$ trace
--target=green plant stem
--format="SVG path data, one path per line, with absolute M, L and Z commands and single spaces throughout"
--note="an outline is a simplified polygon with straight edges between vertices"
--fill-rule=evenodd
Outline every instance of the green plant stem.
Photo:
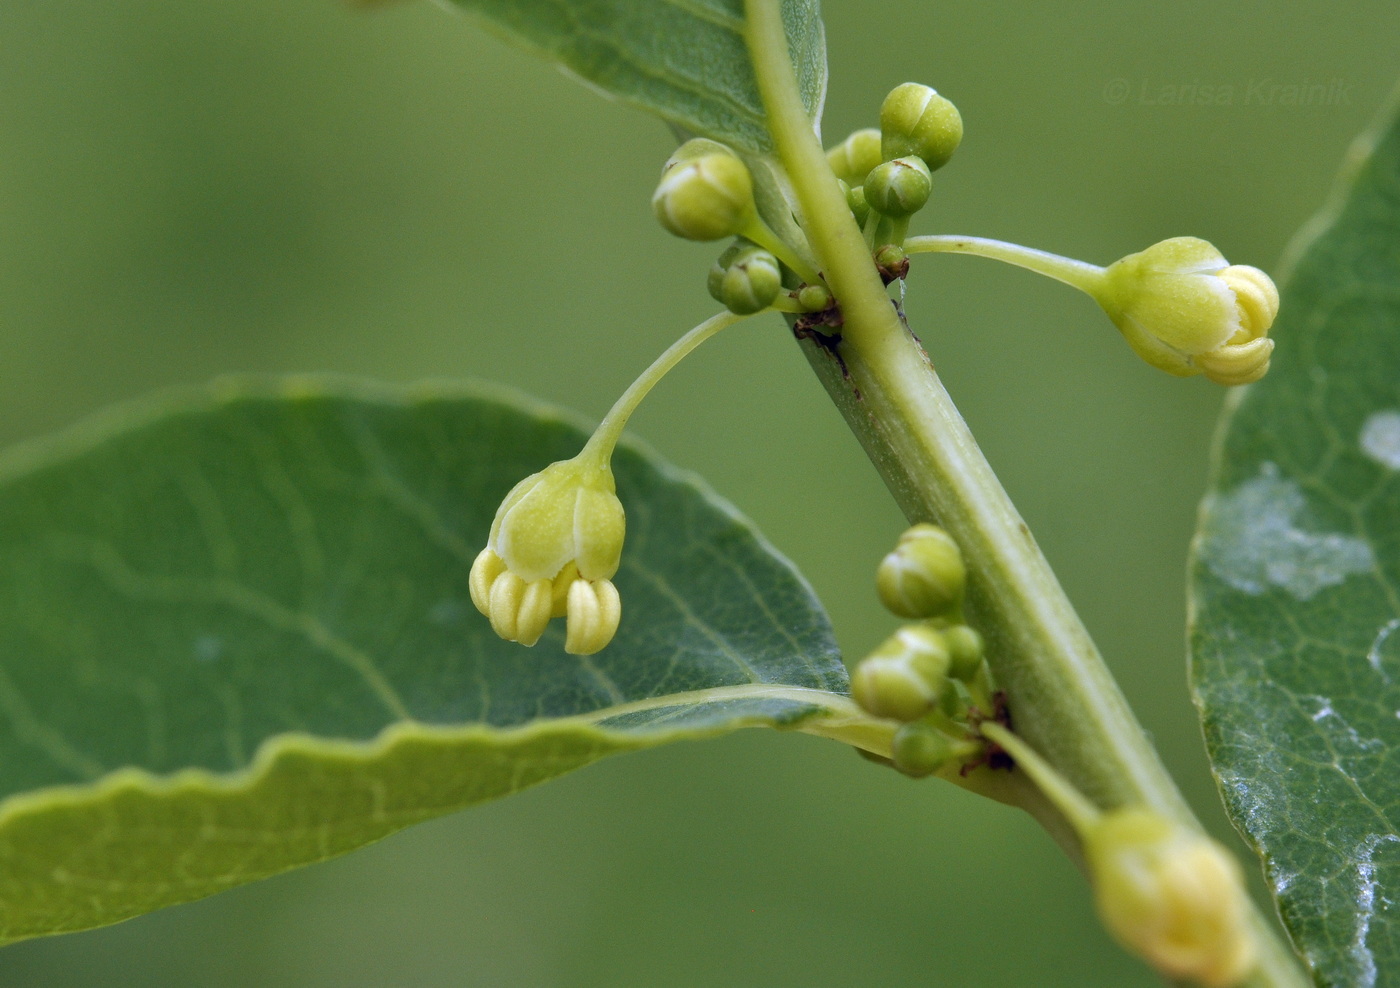
M 812 284 L 820 283 L 820 276 L 812 266 L 799 257 L 795 250 L 781 239 L 761 219 L 756 219 L 742 231 L 739 235 L 767 250 L 798 275 L 805 283 Z
M 939 252 L 967 254 L 1002 261 L 1053 278 L 1078 289 L 1096 298 L 1104 282 L 1105 268 L 1047 252 L 987 238 L 945 235 L 909 237 L 903 244 L 907 254 Z
M 653 387 L 686 356 L 702 343 L 722 330 L 748 317 L 725 311 L 711 317 L 690 330 L 663 352 L 620 396 L 592 434 L 580 455 L 606 460 L 610 458 L 630 416 Z
M 1102 813 L 1023 740 L 1007 728 L 997 722 L 986 722 L 979 729 L 981 734 L 1007 752 L 1015 761 L 1017 766 L 1027 774 L 1067 819 L 1080 836 L 1099 819 Z
M 842 341 L 836 355 L 808 340 L 805 353 L 910 521 L 938 521 L 956 538 L 969 562 L 968 612 L 987 639 L 989 660 L 1008 697 L 1018 731 L 1062 775 L 1098 806 L 1147 805 L 1194 828 L 1200 826 L 1163 766 L 1030 533 L 986 461 L 919 344 L 907 330 L 889 298 L 799 98 L 777 0 L 746 0 L 747 40 L 778 155 L 801 207 L 807 234 L 844 316 Z M 1275 988 L 1308 984 L 1293 956 L 1261 913 L 1254 916 L 1262 960 L 1248 984 Z M 1069 827 L 1050 828 L 1053 835 L 1077 858 Z

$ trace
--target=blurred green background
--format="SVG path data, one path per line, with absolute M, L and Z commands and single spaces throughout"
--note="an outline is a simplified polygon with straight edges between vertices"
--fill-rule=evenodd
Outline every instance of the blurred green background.
M 60 427 L 111 401 L 232 371 L 330 370 L 402 381 L 441 376 L 493 378 L 596 416 L 657 351 L 713 308 L 702 287 L 712 250 L 668 238 L 652 221 L 647 199 L 671 141 L 656 120 L 605 101 L 445 9 L 419 2 L 367 13 L 324 0 L 8 2 L 0 5 L 0 438 L 10 442 Z M 499 803 L 419 827 L 345 858 L 117 927 L 0 949 L 0 984 L 31 986 L 802 986 L 898 984 L 1149 985 L 1157 982 L 1098 931 L 1083 882 L 1027 818 L 938 783 L 912 783 L 818 739 L 759 733 L 619 758 Z M 1104 263 L 1170 235 L 1203 235 L 1236 261 L 1272 267 L 1293 231 L 1320 205 L 1349 139 L 1371 119 L 1400 73 L 1400 9 L 1392 0 L 1139 4 L 1073 0 L 958 5 L 828 0 L 828 140 L 871 123 L 884 92 L 908 78 L 932 84 L 960 105 L 969 135 L 915 230 L 996 236 Z M 1135 359 L 1090 302 L 1052 283 L 970 258 L 918 258 L 907 309 L 946 381 L 1192 801 L 1225 832 L 1184 686 L 1182 570 L 1221 389 L 1159 375 Z M 902 521 L 776 317 L 724 335 L 671 376 L 635 418 L 635 432 L 738 504 L 806 572 L 830 610 L 847 653 L 856 657 L 894 626 L 874 601 L 871 570 Z M 1329 85 L 1331 99 L 1305 107 L 1267 100 L 1272 85 Z

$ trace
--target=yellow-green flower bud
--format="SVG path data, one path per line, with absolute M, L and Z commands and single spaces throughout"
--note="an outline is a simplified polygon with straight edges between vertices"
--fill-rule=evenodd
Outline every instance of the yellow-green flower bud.
M 868 173 L 886 159 L 882 154 L 882 139 L 880 130 L 872 128 L 855 131 L 839 144 L 827 152 L 828 161 L 836 177 L 855 187 L 862 185 Z
M 859 663 L 852 677 L 852 695 L 859 705 L 872 715 L 908 722 L 917 720 L 933 708 L 946 686 L 949 655 L 941 635 L 934 629 L 920 625 L 912 625 L 901 629 Z
M 751 175 L 743 161 L 722 145 L 707 141 L 696 150 L 694 141 L 687 143 L 667 162 L 652 201 L 656 217 L 666 229 L 676 235 L 690 240 L 709 241 L 737 235 L 750 225 L 756 217 Z
M 897 218 L 910 215 L 923 208 L 930 196 L 932 187 L 930 170 L 918 156 L 907 156 L 888 161 L 878 166 L 869 174 L 863 187 L 865 198 L 870 207 L 887 216 Z
M 963 136 L 963 123 L 959 112 L 953 104 L 930 87 L 915 83 L 904 83 L 890 92 L 882 105 L 880 116 L 882 141 L 881 148 L 882 161 L 912 155 L 920 157 L 932 171 L 946 164 L 958 147 Z
M 895 733 L 892 744 L 892 761 L 899 771 L 914 778 L 922 778 L 932 774 L 940 769 L 958 754 L 954 740 L 926 723 L 920 722 L 906 723 Z
M 897 616 L 910 619 L 931 618 L 945 613 L 958 604 L 962 596 L 966 577 L 965 565 L 956 542 L 940 527 L 926 523 L 913 526 L 901 536 L 894 550 L 884 557 L 876 571 L 876 589 L 883 605 Z
M 474 561 L 468 581 L 472 600 L 502 638 L 533 646 L 553 616 L 567 616 L 569 641 L 598 650 L 613 636 L 620 611 L 610 579 L 618 569 L 625 530 L 625 518 L 608 462 L 584 455 L 556 463 L 518 483 L 506 496 L 493 521 L 487 545 Z M 574 605 L 575 587 L 580 584 L 588 587 L 596 605 L 591 611 L 584 600 Z
M 888 243 L 881 246 L 873 255 L 875 264 L 886 284 L 906 277 L 909 269 L 909 261 L 907 253 L 901 246 L 892 243 Z
M 1122 259 L 1107 268 L 1099 301 L 1137 354 L 1151 365 L 1181 377 L 1202 373 L 1219 384 L 1241 384 L 1260 379 L 1267 371 L 1274 343 L 1266 337 L 1278 310 L 1278 293 L 1270 277 L 1254 267 L 1232 265 L 1207 241 L 1185 237 L 1170 239 Z
M 726 250 L 711 268 L 708 280 L 708 289 L 711 296 L 735 313 L 745 315 L 758 312 L 770 306 L 782 288 L 782 277 L 777 259 L 769 252 L 753 245 L 735 244 Z
M 979 671 L 985 652 L 985 645 L 982 635 L 974 629 L 966 625 L 957 625 L 943 630 L 943 635 L 950 654 L 950 676 L 963 681 L 971 681 Z
M 831 293 L 823 284 L 805 284 L 796 292 L 796 301 L 799 307 L 805 312 L 824 312 L 832 306 L 833 300 Z
M 1131 808 L 1105 813 L 1081 835 L 1094 887 L 1097 907 L 1103 922 L 1124 946 L 1145 958 L 1169 978 L 1194 980 L 1207 988 L 1233 988 L 1245 979 L 1255 964 L 1255 944 L 1249 927 L 1247 903 L 1237 862 L 1218 843 L 1151 810 Z
M 858 225 L 863 227 L 867 221 L 870 213 L 870 207 L 865 195 L 863 186 L 845 186 L 846 201 Z

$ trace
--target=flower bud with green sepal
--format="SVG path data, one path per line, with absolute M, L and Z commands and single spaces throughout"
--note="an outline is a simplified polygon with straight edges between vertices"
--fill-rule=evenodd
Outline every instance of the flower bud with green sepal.
M 1218 384 L 1235 385 L 1260 379 L 1267 371 L 1274 343 L 1266 336 L 1278 311 L 1278 293 L 1270 277 L 1254 267 L 1229 264 L 1214 246 L 1198 238 L 1182 237 L 1164 241 L 1123 259 L 1106 268 L 1103 285 L 1096 297 L 1137 354 L 1152 365 L 1180 377 L 1201 373 Z
M 965 586 L 966 571 L 960 550 L 950 535 L 936 525 L 921 522 L 902 534 L 894 550 L 884 557 L 876 571 L 876 588 L 881 601 L 895 616 L 911 619 L 931 618 L 947 613 L 960 603 Z
M 893 281 L 902 279 L 907 276 L 909 268 L 909 257 L 903 248 L 896 244 L 886 243 L 876 250 L 873 256 L 874 262 L 883 279 L 887 284 Z
M 946 688 L 949 663 L 948 650 L 939 632 L 925 625 L 911 625 L 899 630 L 858 664 L 851 679 L 852 694 L 857 703 L 871 715 L 907 722 L 919 719 L 932 709 Z
M 909 216 L 923 208 L 930 196 L 932 187 L 930 170 L 918 156 L 906 156 L 882 163 L 870 173 L 863 187 L 865 199 L 871 208 L 886 216 L 897 218 Z
M 724 145 L 703 139 L 686 142 L 667 162 L 652 200 L 656 217 L 668 231 L 682 238 L 700 241 L 711 241 L 739 234 L 753 225 L 757 216 L 751 175 L 743 161 Z
M 982 635 L 974 629 L 966 625 L 955 625 L 942 631 L 950 656 L 949 674 L 956 679 L 966 682 L 972 681 L 980 671 L 985 652 L 985 645 Z
M 778 261 L 770 252 L 751 244 L 738 243 L 725 250 L 711 268 L 707 285 L 710 295 L 734 313 L 744 315 L 755 313 L 770 307 L 782 289 L 782 277 Z
M 1233 988 L 1246 978 L 1254 965 L 1255 947 L 1248 921 L 1248 906 L 1239 865 L 1217 842 L 1143 807 L 1106 812 L 1081 834 L 1099 913 L 1108 929 L 1129 949 L 1141 955 L 1171 979 L 1189 979 L 1209 988 Z
M 832 306 L 834 301 L 830 291 L 822 284 L 805 284 L 796 292 L 795 300 L 799 308 L 805 312 L 824 312 Z
M 520 482 L 506 495 L 493 522 L 487 544 L 473 563 L 469 581 L 472 600 L 502 638 L 533 646 L 553 616 L 564 616 L 568 622 L 566 649 L 587 648 L 586 655 L 603 647 L 615 634 L 621 610 L 611 579 L 619 567 L 626 522 L 608 460 L 586 450 L 577 457 L 555 463 Z M 588 594 L 574 592 L 578 584 L 585 584 Z
M 904 724 L 895 734 L 892 743 L 892 761 L 896 769 L 913 778 L 922 778 L 931 775 L 956 759 L 965 757 L 976 752 L 978 746 L 973 742 L 958 741 L 922 720 Z
M 882 136 L 879 130 L 871 128 L 855 131 L 839 144 L 827 151 L 827 159 L 835 176 L 853 187 L 862 186 L 868 173 L 886 159 L 882 152 Z
M 865 195 L 864 186 L 849 187 L 846 196 L 846 201 L 858 226 L 864 227 L 870 215 L 871 209 Z
M 884 161 L 911 155 L 920 157 L 931 170 L 936 170 L 948 162 L 960 144 L 963 134 L 963 123 L 959 112 L 953 103 L 928 86 L 915 83 L 906 83 L 897 87 L 888 94 L 881 108 L 881 156 Z

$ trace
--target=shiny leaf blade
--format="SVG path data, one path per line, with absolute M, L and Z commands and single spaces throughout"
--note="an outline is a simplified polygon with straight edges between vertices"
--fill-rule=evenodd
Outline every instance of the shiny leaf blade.
M 1400 635 L 1400 427 L 1400 124 L 1393 118 L 1356 148 L 1334 205 L 1310 229 L 1283 292 L 1274 365 L 1266 379 L 1245 391 L 1223 426 L 1213 487 L 1205 502 L 1193 560 L 1193 680 L 1212 762 L 1233 820 L 1262 855 L 1283 920 L 1321 985 L 1400 985 Z
M 743 37 L 744 11 L 742 0 L 450 0 L 498 34 L 553 61 L 601 92 L 656 113 L 688 132 L 724 141 L 746 151 L 760 153 L 771 149 L 763 107 Z M 817 0 L 782 0 L 790 51 L 805 105 L 815 122 L 821 114 L 827 76 L 824 34 Z
M 116 413 L 66 436 L 19 450 L 0 460 L 0 941 L 101 925 L 341 853 L 419 820 L 516 791 L 613 753 L 753 726 L 791 727 L 831 709 L 847 709 L 846 680 L 824 613 L 801 578 L 730 508 L 646 453 L 624 447 L 614 464 L 629 518 L 629 540 L 617 582 L 625 606 L 615 643 L 587 659 L 565 654 L 557 627 L 532 650 L 498 640 L 469 601 L 466 575 L 501 498 L 517 479 L 580 448 L 583 433 L 556 415 L 489 392 L 457 387 L 405 391 L 330 380 L 234 381 Z

